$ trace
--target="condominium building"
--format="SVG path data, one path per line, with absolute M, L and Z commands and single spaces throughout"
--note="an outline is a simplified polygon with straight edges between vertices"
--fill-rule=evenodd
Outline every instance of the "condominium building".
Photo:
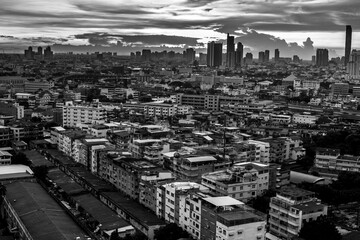
M 144 103 L 142 105 L 144 109 L 144 114 L 154 117 L 155 116 L 165 116 L 165 117 L 169 116 L 173 116 L 179 114 L 188 114 L 192 112 L 193 111 L 193 107 L 191 106 L 177 105 L 170 104 L 152 103 Z
M 70 127 L 76 127 L 76 125 L 80 123 L 84 123 L 101 124 L 105 122 L 106 118 L 106 110 L 102 107 L 100 103 L 89 105 L 79 105 L 75 104 L 72 102 L 66 102 L 63 108 L 63 126 Z
M 306 221 L 316 220 L 318 217 L 327 215 L 328 207 L 315 198 L 315 193 L 294 187 L 284 187 L 275 195 L 277 196 L 271 198 L 269 216 L 269 232 L 266 236 L 267 239 L 272 240 L 289 239 L 297 235 Z
M 360 156 L 346 155 L 340 155 L 340 149 L 317 148 L 316 151 L 315 163 L 314 166 L 319 173 L 323 176 L 330 177 L 337 177 L 339 173 L 343 171 L 350 172 L 360 172 Z
M 348 95 L 349 93 L 349 84 L 347 83 L 333 83 L 332 86 L 332 94 L 335 95 Z
M 270 159 L 270 143 L 261 141 L 251 140 L 247 140 L 249 141 L 245 141 L 249 144 L 254 144 L 257 148 L 258 150 L 256 151 L 260 153 L 261 154 L 256 153 L 258 157 L 256 157 L 255 161 L 258 162 L 266 164 L 269 163 Z
M 0 165 L 9 165 L 11 164 L 11 160 L 12 156 L 9 152 L 5 151 L 0 151 Z
M 237 239 L 249 239 L 260 240 L 264 239 L 265 231 L 266 219 L 264 215 L 247 206 L 243 203 L 229 196 L 224 196 L 214 197 L 209 195 L 206 188 L 201 185 L 191 182 L 176 182 L 165 184 L 158 188 L 157 211 L 157 215 L 166 220 L 177 224 L 191 235 L 195 239 L 207 240 L 212 239 L 220 239 L 224 240 Z
M 202 179 L 202 184 L 210 189 L 210 192 L 218 196 L 222 196 L 227 195 L 244 202 L 248 201 L 252 198 L 262 195 L 269 187 L 269 170 L 268 165 L 261 164 L 257 163 L 238 163 L 230 169 L 203 174 Z
M 176 96 L 176 100 L 177 104 L 182 105 L 192 106 L 196 109 L 204 109 L 214 111 L 219 111 L 221 106 L 223 105 L 232 104 L 246 104 L 251 103 L 253 99 L 249 96 L 245 95 L 241 96 L 233 97 L 217 95 L 195 95 L 181 94 L 177 94 Z
M 203 240 L 214 239 L 231 240 L 235 239 L 252 240 L 261 240 L 265 239 L 266 225 L 266 216 L 263 214 L 247 206 L 241 202 L 233 198 L 225 196 L 219 197 L 210 197 L 202 198 L 201 205 L 201 229 L 200 233 L 201 235 L 200 239 Z
M 319 117 L 315 115 L 303 114 L 294 114 L 292 118 L 292 122 L 298 124 L 302 124 L 315 125 Z
M 213 171 L 224 170 L 228 168 L 232 165 L 232 161 L 227 161 L 219 160 L 215 157 L 206 155 L 207 156 L 200 156 L 189 154 L 183 156 L 176 152 L 170 152 L 164 154 L 164 165 L 173 172 L 178 179 L 182 179 L 187 180 L 196 181 L 200 182 L 202 174 L 213 172 Z
M 24 84 L 24 91 L 27 93 L 34 93 L 39 90 L 41 89 L 41 90 L 45 91 L 50 89 L 51 85 L 48 81 L 25 81 Z

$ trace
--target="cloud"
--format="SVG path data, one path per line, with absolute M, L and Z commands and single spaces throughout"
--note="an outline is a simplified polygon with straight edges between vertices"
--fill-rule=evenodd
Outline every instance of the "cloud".
M 360 31 L 360 27 L 358 23 L 360 8 L 359 0 L 344 0 L 340 1 L 330 0 L 245 0 L 238 1 L 230 0 L 158 0 L 149 2 L 142 0 L 59 0 L 55 1 L 41 0 L 1 0 L 0 17 L 0 30 L 2 34 L 23 38 L 31 36 L 37 42 L 36 38 L 46 36 L 50 38 L 65 38 L 69 36 L 79 35 L 78 40 L 83 40 L 92 45 L 104 45 L 115 44 L 119 41 L 126 42 L 122 36 L 145 35 L 141 41 L 149 41 L 148 45 L 155 44 L 161 44 L 150 36 L 174 35 L 184 37 L 208 39 L 214 37 L 218 37 L 225 33 L 238 34 L 239 30 L 246 28 L 256 29 L 258 33 L 262 31 L 273 32 L 310 32 L 326 32 L 343 31 L 346 24 L 353 25 L 353 31 Z M 80 39 L 80 35 L 94 33 L 94 36 L 85 36 Z M 189 46 L 196 44 L 198 39 L 194 42 L 184 43 Z M 163 37 L 159 38 L 164 41 L 176 41 Z M 115 36 L 103 35 L 96 33 L 111 33 Z M 263 41 L 269 41 L 261 35 L 257 35 Z M 342 43 L 338 41 L 336 46 L 341 47 Z M 296 41 L 301 44 L 302 38 Z M 285 44 L 278 41 L 274 41 L 279 44 Z M 299 46 L 292 45 L 293 49 Z M 55 41 L 51 39 L 47 42 Z
M 153 46 L 156 45 L 160 46 L 161 45 L 177 45 L 196 46 L 200 46 L 204 45 L 198 42 L 198 38 L 184 37 L 175 36 L 159 35 L 121 35 L 106 33 L 86 33 L 73 36 L 77 39 L 84 39 L 88 40 L 89 44 L 94 45 L 100 45 L 104 46 L 115 45 L 119 45 L 119 41 L 123 45 L 137 46 L 144 47 L 149 45 Z

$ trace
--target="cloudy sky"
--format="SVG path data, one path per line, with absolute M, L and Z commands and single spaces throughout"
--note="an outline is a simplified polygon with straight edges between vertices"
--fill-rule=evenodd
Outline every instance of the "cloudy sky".
M 325 47 L 331 49 L 333 54 L 343 55 L 345 25 L 350 24 L 353 29 L 353 48 L 360 48 L 360 0 L 152 0 L 18 0 L 0 0 L 0 49 L 8 52 L 17 51 L 29 45 L 37 46 L 42 45 L 54 45 L 54 50 L 65 51 L 73 51 L 110 50 L 122 53 L 143 48 L 163 49 L 172 48 L 179 50 L 185 47 L 195 47 L 200 51 L 204 51 L 204 44 L 211 40 L 221 41 L 226 38 L 226 32 L 232 34 L 250 50 L 256 51 L 278 47 L 289 55 L 297 52 L 304 48 L 304 43 L 310 48 Z

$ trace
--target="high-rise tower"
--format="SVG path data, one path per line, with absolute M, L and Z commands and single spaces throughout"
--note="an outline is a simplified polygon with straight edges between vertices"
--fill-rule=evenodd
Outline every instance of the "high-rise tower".
M 237 47 L 235 55 L 236 61 L 235 61 L 236 66 L 240 66 L 242 65 L 243 57 L 243 49 L 244 47 L 242 43 L 240 42 L 238 42 L 237 45 Z
M 275 49 L 275 55 L 274 59 L 275 57 L 275 62 L 279 61 L 280 56 L 280 52 L 279 49 Z
M 207 65 L 211 67 L 214 67 L 222 65 L 222 43 L 215 43 L 214 41 L 208 43 L 207 54 Z
M 329 59 L 328 50 L 326 49 L 317 49 L 316 52 L 316 65 L 319 66 L 327 66 L 328 64 Z
M 226 66 L 229 67 L 234 67 L 235 65 L 235 49 L 234 40 L 234 36 L 230 36 L 228 32 L 227 37 L 227 44 L 226 61 Z
M 351 50 L 352 34 L 352 29 L 351 25 L 346 25 L 346 32 L 345 49 L 345 65 L 346 67 L 349 61 Z

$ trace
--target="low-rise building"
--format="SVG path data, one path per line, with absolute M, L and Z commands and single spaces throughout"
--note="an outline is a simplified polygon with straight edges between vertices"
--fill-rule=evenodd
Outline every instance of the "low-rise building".
M 294 114 L 292 118 L 292 122 L 298 124 L 302 124 L 315 125 L 319 117 L 315 115 L 303 114 Z
M 333 178 L 337 178 L 338 174 L 343 171 L 350 172 L 360 172 L 360 156 L 346 155 L 341 155 L 339 149 L 317 148 L 316 151 L 315 162 L 314 166 L 315 168 L 314 170 L 318 172 L 321 176 Z
M 269 169 L 268 165 L 261 164 L 257 163 L 238 163 L 230 169 L 203 174 L 202 179 L 202 184 L 209 188 L 210 192 L 218 196 L 224 196 L 226 195 L 232 197 L 241 201 L 246 202 L 255 197 L 262 195 L 269 187 Z
M 327 215 L 328 207 L 315 198 L 315 193 L 294 187 L 284 187 L 276 194 L 276 196 L 271 198 L 269 216 L 270 214 L 269 223 L 269 232 L 267 235 L 267 239 L 275 240 L 282 239 L 288 239 L 298 235 L 305 221 L 316 220 L 318 217 Z

